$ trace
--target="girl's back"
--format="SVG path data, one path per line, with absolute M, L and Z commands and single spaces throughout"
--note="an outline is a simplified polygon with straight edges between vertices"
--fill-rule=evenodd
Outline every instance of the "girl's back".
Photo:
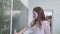
M 50 26 L 48 21 L 41 21 L 42 25 L 41 29 L 40 27 L 39 29 L 38 24 L 35 25 L 31 28 L 32 34 L 50 34 Z

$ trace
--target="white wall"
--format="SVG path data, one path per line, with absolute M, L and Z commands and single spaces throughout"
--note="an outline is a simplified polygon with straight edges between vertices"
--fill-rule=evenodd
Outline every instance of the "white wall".
M 21 1 L 28 9 L 28 0 L 21 0 Z
M 59 28 L 60 24 L 60 0 L 29 0 L 29 16 L 28 20 L 30 20 L 28 22 L 30 23 L 32 19 L 32 11 L 33 7 L 38 6 L 42 7 L 44 9 L 52 9 L 53 10 L 53 14 L 52 25 L 53 25 L 52 30 L 52 34 L 60 34 L 60 26 Z

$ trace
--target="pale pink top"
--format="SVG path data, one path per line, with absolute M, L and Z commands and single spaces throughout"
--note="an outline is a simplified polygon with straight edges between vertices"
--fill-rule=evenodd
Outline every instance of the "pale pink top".
M 31 28 L 32 34 L 50 34 L 50 26 L 48 21 L 41 21 L 42 24 L 42 28 L 41 29 L 36 25 L 32 27 Z M 30 27 L 30 26 L 29 25 L 29 27 Z

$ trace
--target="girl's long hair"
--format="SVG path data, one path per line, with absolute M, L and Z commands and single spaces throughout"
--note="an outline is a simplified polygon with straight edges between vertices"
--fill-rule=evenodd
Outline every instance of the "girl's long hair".
M 33 11 L 38 13 L 38 17 L 39 18 L 35 19 L 34 24 L 35 26 L 36 22 L 37 20 L 40 26 L 42 25 L 41 21 L 45 20 L 45 15 L 43 9 L 40 7 L 35 7 L 33 10 Z

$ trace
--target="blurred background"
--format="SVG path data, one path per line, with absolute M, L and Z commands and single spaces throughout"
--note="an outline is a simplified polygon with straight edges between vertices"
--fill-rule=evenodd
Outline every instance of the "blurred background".
M 11 2 L 10 0 L 0 0 L 0 34 L 10 34 L 10 14 Z
M 13 34 L 13 33 L 16 28 L 17 33 L 18 32 L 23 28 L 25 27 L 28 22 L 28 9 L 26 5 L 24 4 L 23 4 L 22 0 L 13 0 L 13 10 L 12 8 L 13 12 L 12 10 L 12 15 L 11 14 L 11 0 L 0 0 L 0 34 L 10 34 L 10 32 L 12 32 L 12 34 Z M 12 16 L 12 24 L 11 23 L 11 16 Z M 11 25 L 12 25 L 12 28 L 13 29 L 10 29 Z M 13 31 L 9 31 L 11 30 Z

